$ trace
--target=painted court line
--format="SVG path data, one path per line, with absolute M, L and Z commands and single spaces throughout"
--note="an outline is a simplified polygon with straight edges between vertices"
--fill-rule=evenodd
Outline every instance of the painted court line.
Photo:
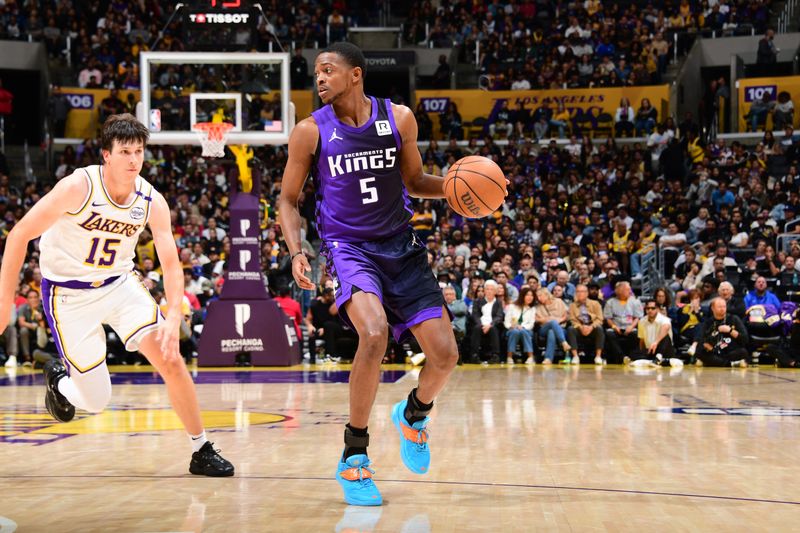
M 492 487 L 497 487 L 529 489 L 563 490 L 589 492 L 601 492 L 636 495 L 677 497 L 775 504 L 800 506 L 800 501 L 765 499 L 729 496 L 688 493 L 634 490 L 593 487 L 499 483 L 453 481 L 431 481 L 380 479 L 380 483 L 392 483 Z M 0 475 L 0 479 L 140 479 L 147 480 L 170 479 L 188 479 L 197 480 L 198 478 L 189 475 L 171 476 L 123 475 L 99 475 L 62 476 L 56 475 Z M 257 480 L 306 481 L 335 481 L 329 477 L 259 476 L 237 476 L 229 479 L 236 480 L 252 479 Z
M 797 380 L 780 376 L 778 376 L 761 371 L 757 373 L 764 376 L 781 380 L 788 382 L 795 383 L 797 382 Z

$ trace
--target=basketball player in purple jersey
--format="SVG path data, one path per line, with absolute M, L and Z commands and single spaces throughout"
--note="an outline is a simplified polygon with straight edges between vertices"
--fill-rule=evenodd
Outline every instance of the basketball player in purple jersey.
M 311 268 L 301 249 L 298 198 L 309 173 L 317 183 L 317 225 L 323 242 L 322 250 L 335 281 L 336 302 L 341 317 L 358 332 L 359 342 L 350 377 L 350 420 L 344 431 L 344 449 L 336 473 L 347 503 L 355 505 L 380 505 L 383 499 L 373 480 L 367 450 L 369 439 L 367 428 L 379 381 L 380 367 L 387 345 L 389 326 L 398 342 L 413 334 L 426 354 L 426 364 L 420 373 L 418 387 L 392 409 L 393 422 L 399 432 L 401 459 L 413 473 L 426 474 L 430 463 L 427 426 L 433 403 L 457 363 L 458 353 L 449 315 L 440 289 L 427 260 L 426 250 L 408 223 L 412 215 L 409 194 L 419 198 L 443 198 L 443 177 L 424 174 L 417 144 L 417 125 L 411 109 L 364 94 L 365 59 L 361 51 L 351 43 L 338 42 L 321 53 L 315 61 L 315 78 L 323 107 L 296 125 L 291 135 L 279 206 L 279 221 L 292 258 L 292 273 L 300 288 L 315 289 L 306 274 Z

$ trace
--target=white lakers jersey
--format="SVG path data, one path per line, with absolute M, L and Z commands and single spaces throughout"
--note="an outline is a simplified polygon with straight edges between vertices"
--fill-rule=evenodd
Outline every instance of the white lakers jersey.
M 133 261 L 139 236 L 148 221 L 151 210 L 153 187 L 139 175 L 135 181 L 136 193 L 133 200 L 126 206 L 116 204 L 107 192 L 102 180 L 102 166 L 94 165 L 76 170 L 76 172 L 85 174 L 89 188 L 87 196 L 80 209 L 72 213 L 64 213 L 40 238 L 40 267 L 44 278 L 58 282 L 74 280 L 86 282 L 100 282 L 108 278 L 132 271 L 134 266 Z

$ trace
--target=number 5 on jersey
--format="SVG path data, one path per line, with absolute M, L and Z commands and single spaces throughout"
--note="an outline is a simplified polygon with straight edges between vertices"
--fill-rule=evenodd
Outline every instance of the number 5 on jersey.
M 369 185 L 370 183 L 375 181 L 376 177 L 367 177 L 359 180 L 360 185 L 361 193 L 368 196 L 362 198 L 362 204 L 369 204 L 374 203 L 378 201 L 378 195 L 377 188 L 373 186 L 371 188 Z
M 96 258 L 100 244 L 101 238 L 97 237 L 92 239 L 91 249 L 88 256 L 85 261 L 85 264 L 95 266 L 99 268 L 107 268 L 113 266 L 117 251 L 117 250 L 113 248 L 121 243 L 121 239 L 106 239 L 100 252 L 99 257 Z

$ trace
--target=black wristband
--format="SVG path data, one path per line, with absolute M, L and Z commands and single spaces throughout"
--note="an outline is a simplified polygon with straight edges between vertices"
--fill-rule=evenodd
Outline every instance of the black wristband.
M 303 254 L 303 251 L 299 251 L 294 254 L 293 253 L 290 260 L 293 262 L 294 258 L 299 255 Z

